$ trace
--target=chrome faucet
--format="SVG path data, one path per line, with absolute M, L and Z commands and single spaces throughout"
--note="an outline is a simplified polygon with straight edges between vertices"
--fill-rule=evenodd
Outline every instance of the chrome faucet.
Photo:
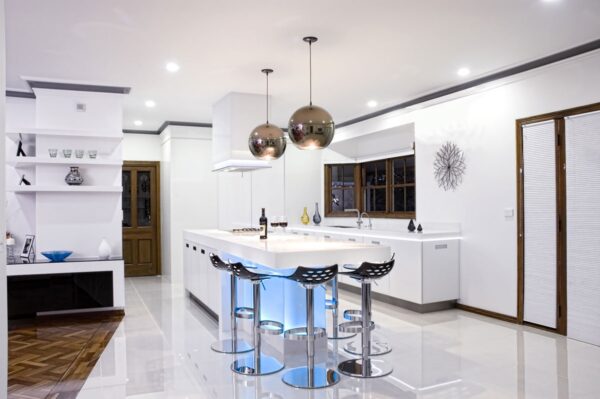
M 368 227 L 371 231 L 372 227 L 372 222 L 370 217 L 367 212 L 362 212 L 360 216 L 362 220 L 363 216 L 366 216 L 368 219 Z
M 363 222 L 361 214 L 359 210 L 357 209 L 345 209 L 345 212 L 356 212 L 357 216 L 357 220 L 356 222 L 358 226 L 358 229 L 361 229 L 361 226 Z

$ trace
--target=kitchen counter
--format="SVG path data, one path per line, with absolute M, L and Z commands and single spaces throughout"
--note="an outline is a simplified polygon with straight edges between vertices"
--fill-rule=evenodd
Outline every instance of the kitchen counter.
M 289 268 L 299 266 L 320 266 L 328 264 L 334 264 L 355 263 L 364 261 L 381 262 L 386 260 L 391 256 L 390 247 L 368 243 L 345 241 L 334 241 L 321 237 L 302 236 L 280 232 L 270 233 L 267 240 L 260 240 L 258 234 L 236 234 L 221 230 L 185 230 L 183 239 L 194 242 L 200 242 L 207 247 L 216 248 L 219 252 L 231 255 L 265 266 L 273 268 Z
M 412 241 L 421 241 L 443 239 L 457 239 L 461 238 L 460 231 L 447 229 L 443 230 L 437 229 L 436 230 L 426 229 L 422 233 L 405 231 L 372 230 L 365 227 L 359 229 L 355 227 L 346 227 L 344 228 L 328 226 L 302 225 L 291 225 L 286 229 L 291 232 L 297 231 L 300 232 L 311 232 L 323 235 L 330 234 L 344 236 L 361 236 L 371 238 L 407 240 Z

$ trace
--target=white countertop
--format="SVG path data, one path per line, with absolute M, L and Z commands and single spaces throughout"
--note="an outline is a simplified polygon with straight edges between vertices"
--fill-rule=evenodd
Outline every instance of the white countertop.
M 361 236 L 370 238 L 408 240 L 415 241 L 423 241 L 435 239 L 457 239 L 461 238 L 459 230 L 440 230 L 424 229 L 423 233 L 403 231 L 371 230 L 364 227 L 362 229 L 354 228 L 343 228 L 327 226 L 303 225 L 293 225 L 288 227 L 288 230 L 312 232 L 323 234 L 327 234 L 349 236 Z
M 184 230 L 184 238 L 208 247 L 221 253 L 227 253 L 266 266 L 276 268 L 287 268 L 299 266 L 318 266 L 330 264 L 360 263 L 364 261 L 381 262 L 389 259 L 391 249 L 387 246 L 357 242 L 328 240 L 322 237 L 301 236 L 281 233 L 270 234 L 268 240 L 260 240 L 258 235 L 242 235 L 220 230 Z

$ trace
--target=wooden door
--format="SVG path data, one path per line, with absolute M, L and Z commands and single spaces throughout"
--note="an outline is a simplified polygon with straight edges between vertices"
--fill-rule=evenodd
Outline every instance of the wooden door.
M 122 172 L 123 192 L 123 254 L 125 265 L 125 277 L 157 275 L 161 273 L 160 264 L 160 207 L 159 162 L 125 161 Z

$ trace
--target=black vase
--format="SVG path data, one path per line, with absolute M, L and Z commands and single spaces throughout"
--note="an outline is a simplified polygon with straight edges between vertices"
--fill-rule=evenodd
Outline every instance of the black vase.
M 417 232 L 420 233 L 424 232 L 423 231 L 422 225 L 420 223 L 417 228 Z
M 411 219 L 408 225 L 408 231 L 410 232 L 414 232 L 416 228 L 416 227 L 413 220 Z
M 318 226 L 321 223 L 322 219 L 319 213 L 318 204 L 319 203 L 315 203 L 315 212 L 313 216 L 313 223 Z

